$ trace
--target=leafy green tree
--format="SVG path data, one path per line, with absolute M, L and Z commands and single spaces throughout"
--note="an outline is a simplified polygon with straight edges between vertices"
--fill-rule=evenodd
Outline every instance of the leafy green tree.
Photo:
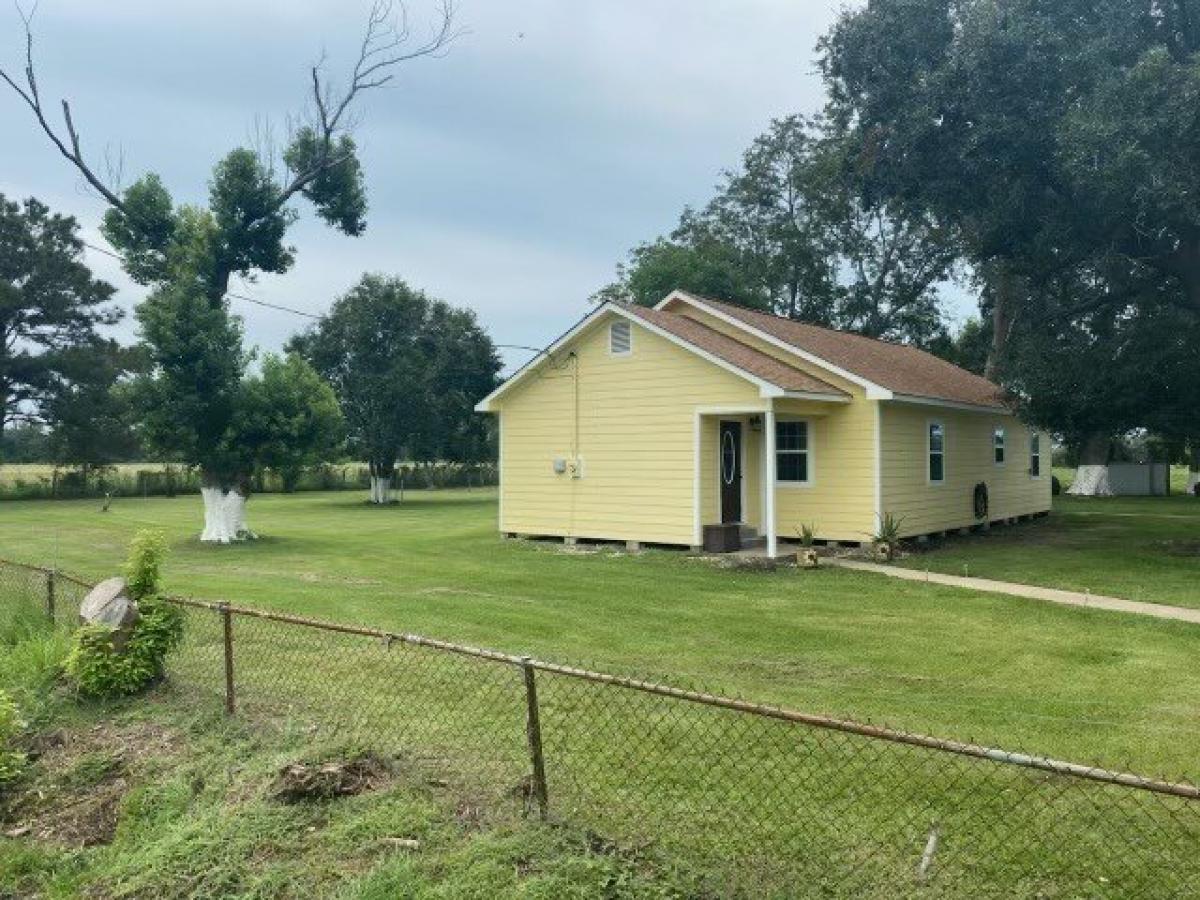
M 0 462 L 12 464 L 46 462 L 51 459 L 49 436 L 44 427 L 40 425 L 22 422 L 5 429 L 0 436 Z
M 233 430 L 248 444 L 254 447 L 259 464 L 279 475 L 285 492 L 294 491 L 304 469 L 334 458 L 342 443 L 344 430 L 343 417 L 333 390 L 305 360 L 294 354 L 283 356 L 270 354 L 263 358 L 260 376 L 247 380 L 243 386 L 244 398 L 238 405 Z
M 962 368 L 980 375 L 984 374 L 989 348 L 991 344 L 990 323 L 984 319 L 973 317 L 965 321 L 954 334 L 944 333 L 933 340 L 927 348 L 931 352 Z
M 864 201 L 846 151 L 848 140 L 828 122 L 793 116 L 778 120 L 749 147 L 738 170 L 728 172 L 717 194 L 701 212 L 686 210 L 671 237 L 644 244 L 631 251 L 629 266 L 618 269 L 618 282 L 601 291 L 596 299 L 625 299 L 645 305 L 655 303 L 676 287 L 807 321 L 924 345 L 944 332 L 936 285 L 949 275 L 959 252 L 952 233 L 927 217 L 910 215 L 896 206 Z
M 700 234 L 699 229 L 693 226 L 695 212 L 685 211 L 681 225 L 669 238 L 661 238 L 639 245 L 630 251 L 628 265 L 620 264 L 617 268 L 617 280 L 594 294 L 592 299 L 597 302 L 614 301 L 653 306 L 673 290 L 680 289 L 704 296 L 719 297 L 751 308 L 768 309 L 770 303 L 760 285 L 745 268 L 737 249 L 724 241 Z
M 151 372 L 134 383 L 141 431 L 148 446 L 166 459 L 181 459 L 199 465 L 205 474 L 205 525 L 202 540 L 224 543 L 254 536 L 245 522 L 245 503 L 255 471 L 274 468 L 291 488 L 302 468 L 332 457 L 341 437 L 341 416 L 331 389 L 301 358 L 265 356 L 260 375 L 246 374 L 251 358 L 241 350 L 240 321 L 209 303 L 200 285 L 186 286 L 166 286 L 155 291 L 136 311 L 150 356 Z
M 86 160 L 68 103 L 64 100 L 62 127 L 53 125 L 37 86 L 29 18 L 25 18 L 26 64 L 23 82 L 0 68 L 0 76 L 22 100 L 52 144 L 108 204 L 102 228 L 107 239 L 122 253 L 126 270 L 133 279 L 154 289 L 137 314 L 154 368 L 143 383 L 148 440 L 168 457 L 200 468 L 207 525 L 202 539 L 226 541 L 250 534 L 242 519 L 252 471 L 264 461 L 256 453 L 270 444 L 238 430 L 252 419 L 238 406 L 251 396 L 242 382 L 248 359 L 243 349 L 241 324 L 229 312 L 227 294 L 232 278 L 289 271 L 295 255 L 284 239 L 299 215 L 293 202 L 306 199 L 323 221 L 349 236 L 363 233 L 367 206 L 362 169 L 350 129 L 361 95 L 389 83 L 401 63 L 440 52 L 456 36 L 450 0 L 443 0 L 427 41 L 409 44 L 407 28 L 394 26 L 390 0 L 377 0 L 370 10 L 360 52 L 343 90 L 332 88 L 320 63 L 310 69 L 310 103 L 276 161 L 269 152 L 237 147 L 214 166 L 206 205 L 178 204 L 157 175 L 145 174 L 121 192 L 104 182 Z
M 372 481 L 371 502 L 386 503 L 398 458 L 405 452 L 413 459 L 468 461 L 480 460 L 489 452 L 485 422 L 473 410 L 474 404 L 496 386 L 500 363 L 493 344 L 469 310 L 458 310 L 411 287 L 400 279 L 367 274 L 356 286 L 334 303 L 330 313 L 307 331 L 293 338 L 288 348 L 308 361 L 332 385 L 345 414 L 351 452 L 368 462 Z
M 92 469 L 103 469 L 119 461 L 137 458 L 140 450 L 131 385 L 125 377 L 141 365 L 140 354 L 136 348 L 122 348 L 114 341 L 106 341 L 64 355 L 64 368 L 68 375 L 46 403 L 47 419 L 53 424 L 49 434 L 49 454 L 55 463 L 77 468 L 86 480 Z
M 1179 298 L 1200 309 L 1200 164 L 1194 151 L 1200 132 L 1194 112 L 1200 93 L 1200 4 L 1193 0 L 1146 3 L 1123 0 L 1018 0 L 999 4 L 988 0 L 879 0 L 845 12 L 821 44 L 821 66 L 830 90 L 832 115 L 855 137 L 860 168 L 872 194 L 925 211 L 960 232 L 968 258 L 987 283 L 993 344 L 988 374 L 997 374 L 1013 326 L 1046 297 L 1049 281 L 1079 266 L 1107 266 L 1106 257 L 1120 256 L 1131 269 L 1145 265 L 1184 286 Z
M 98 337 L 96 327 L 114 324 L 120 319 L 120 310 L 108 304 L 116 289 L 94 277 L 83 261 L 84 248 L 74 218 L 51 213 L 46 206 L 33 198 L 18 204 L 0 195 L 0 436 L 7 426 L 19 423 L 45 424 L 52 416 L 50 404 L 55 397 L 83 386 L 90 368 L 102 362 L 111 347 Z
M 1001 374 L 1022 405 L 1027 418 L 1059 433 L 1077 452 L 1081 465 L 1105 465 L 1110 459 L 1115 438 L 1137 429 L 1151 429 L 1176 444 L 1186 441 L 1195 425 L 1199 395 L 1194 374 L 1196 340 L 1200 339 L 1200 318 L 1180 303 L 1178 285 L 1114 263 L 1108 267 L 1084 266 L 1049 281 L 1037 303 L 1015 325 Z

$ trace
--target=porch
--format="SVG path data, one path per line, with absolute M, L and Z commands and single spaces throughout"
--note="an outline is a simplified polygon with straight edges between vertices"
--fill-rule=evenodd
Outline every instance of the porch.
M 780 491 L 803 491 L 815 483 L 815 444 L 812 424 L 842 405 L 834 402 L 781 400 L 770 398 L 750 407 L 700 407 L 695 410 L 694 546 L 703 547 L 706 526 L 722 525 L 738 529 L 740 552 L 775 558 L 783 552 L 778 516 Z M 788 508 L 803 510 L 808 505 L 803 496 L 789 499 Z M 794 542 L 797 536 L 790 527 L 783 537 Z

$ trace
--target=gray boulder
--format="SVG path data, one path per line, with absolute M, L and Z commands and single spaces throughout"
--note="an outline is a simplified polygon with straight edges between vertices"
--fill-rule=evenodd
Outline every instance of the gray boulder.
M 85 597 L 80 608 L 80 618 L 83 624 L 104 626 L 113 629 L 113 646 L 118 651 L 123 650 L 138 618 L 138 609 L 135 601 L 128 594 L 125 578 L 114 577 L 97 584 Z

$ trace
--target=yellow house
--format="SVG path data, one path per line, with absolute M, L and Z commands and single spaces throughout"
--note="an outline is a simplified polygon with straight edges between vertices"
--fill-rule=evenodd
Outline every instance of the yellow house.
M 825 541 L 866 541 L 889 514 L 900 521 L 903 536 L 922 535 L 1043 513 L 1050 508 L 1049 441 L 1020 422 L 1004 404 L 997 385 L 918 349 L 813 326 L 678 291 L 652 309 L 609 303 L 600 306 L 478 404 L 477 410 L 498 414 L 500 443 L 500 530 L 505 534 L 700 546 L 706 525 L 737 523 L 745 539 L 762 539 L 769 555 L 807 524 Z

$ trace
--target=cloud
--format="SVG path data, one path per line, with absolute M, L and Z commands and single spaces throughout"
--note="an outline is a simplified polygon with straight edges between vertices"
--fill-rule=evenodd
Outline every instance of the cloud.
M 703 203 L 720 175 L 775 115 L 818 109 L 822 95 L 811 49 L 841 4 L 783 0 L 644 0 L 635 3 L 612 0 L 459 0 L 460 21 L 471 30 L 443 57 L 404 66 L 394 85 L 364 98 L 360 130 L 371 208 L 366 236 L 352 240 L 323 228 L 306 209 L 290 240 L 298 247 L 297 265 L 288 275 L 265 277 L 245 291 L 266 300 L 318 312 L 366 271 L 391 272 L 456 304 L 472 307 L 500 343 L 544 344 L 575 321 L 630 247 L 671 227 L 685 204 Z M 346 71 L 363 23 L 367 4 L 330 0 L 178 0 L 169 4 L 147 0 L 42 0 L 37 19 L 38 55 L 43 95 L 69 98 L 92 158 L 124 152 L 126 181 L 145 171 L 158 171 L 180 200 L 203 201 L 213 162 L 249 136 L 256 118 L 270 118 L 279 132 L 305 101 L 308 66 L 325 50 L 330 76 Z M 0 94 L 0 115 L 7 124 L 0 190 L 13 196 L 34 195 L 78 217 L 92 239 L 104 208 L 48 145 L 14 97 Z M 305 320 L 236 301 L 251 341 L 273 350 Z M 120 302 L 130 309 L 144 293 L 103 256 L 90 254 L 97 271 L 121 288 Z M 11 67 L 22 51 L 15 15 L 0 12 L 0 58 Z M 411 23 L 419 31 L 432 8 L 428 0 L 410 0 Z

